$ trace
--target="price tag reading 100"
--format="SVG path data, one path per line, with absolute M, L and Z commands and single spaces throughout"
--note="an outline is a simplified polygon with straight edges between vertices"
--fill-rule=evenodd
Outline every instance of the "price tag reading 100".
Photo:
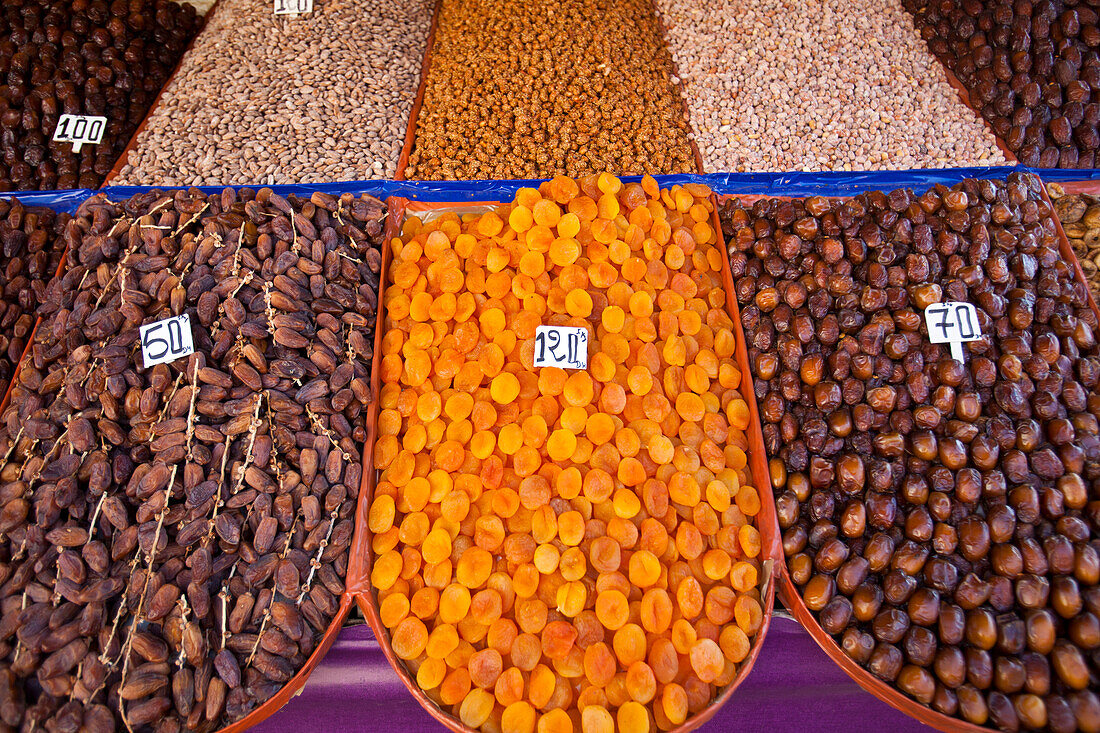
M 60 116 L 52 141 L 59 142 L 73 142 L 73 153 L 79 153 L 83 144 L 99 144 L 102 140 L 105 130 L 107 118 L 102 116 L 92 116 L 64 114 Z
M 961 302 L 946 302 L 927 306 L 924 312 L 925 322 L 931 343 L 950 343 L 952 358 L 960 362 L 965 362 L 965 355 L 962 347 L 962 343 L 980 340 L 982 335 L 976 309 L 972 304 Z
M 588 343 L 588 332 L 586 328 L 557 326 L 538 326 L 536 330 L 534 361 L 534 367 L 555 367 L 575 369 L 587 369 Z

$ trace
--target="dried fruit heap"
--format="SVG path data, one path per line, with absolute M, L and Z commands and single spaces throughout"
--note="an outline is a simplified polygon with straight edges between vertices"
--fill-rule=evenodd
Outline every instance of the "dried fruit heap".
M 201 23 L 193 8 L 168 0 L 5 0 L 0 11 L 0 67 L 5 83 L 0 89 L 0 190 L 96 188 L 116 162 Z M 52 142 L 61 114 L 104 116 L 107 122 L 101 144 L 85 146 L 76 154 L 71 143 Z
M 919 702 L 970 722 L 1005 729 L 1100 730 L 1100 703 L 1095 686 L 1100 648 L 1100 503 L 1100 356 L 1095 337 L 1099 325 L 1081 284 L 1062 257 L 1051 212 L 1033 176 L 1013 173 L 1004 181 L 966 180 L 949 190 L 870 192 L 845 201 L 760 199 L 747 209 L 734 201 L 723 208 L 723 227 L 730 238 L 731 262 L 757 390 L 788 569 L 809 609 L 852 659 Z M 951 359 L 947 344 L 930 344 L 922 313 L 928 305 L 945 301 L 967 301 L 976 307 L 983 338 L 967 345 L 965 364 Z
M 1097 10 L 1089 3 L 1059 0 L 903 0 L 928 46 L 968 89 L 970 100 L 1023 165 L 1051 168 L 1092 168 L 1098 164 L 1097 151 L 1100 141 L 1100 57 L 1097 53 L 1100 35 Z
M 694 185 L 659 191 L 653 178 L 625 185 L 607 173 L 575 181 L 564 177 L 518 193 L 514 202 L 483 214 L 406 220 L 401 237 L 392 241 L 375 465 L 381 472 L 368 516 L 374 556 L 371 578 L 394 651 L 432 699 L 469 726 L 516 731 L 543 729 L 592 731 L 666 729 L 702 710 L 735 675 L 762 623 L 760 535 L 754 524 L 761 500 L 745 462 L 749 413 L 732 359 L 736 347 L 721 282 L 722 252 L 717 248 L 708 188 Z M 588 370 L 534 369 L 534 332 L 539 324 L 585 327 L 590 335 Z
M 1094 297 L 1100 297 L 1100 198 L 1089 194 L 1077 194 L 1067 195 L 1058 184 L 1047 184 L 1048 192 L 1054 204 L 1056 213 L 1063 227 L 1064 231 L 1080 262 L 1083 272 L 1093 291 Z
M 137 730 L 215 729 L 238 719 L 279 690 L 300 668 L 339 609 L 361 473 L 360 463 L 380 255 L 376 248 L 386 210 L 377 199 L 314 195 L 311 200 L 229 189 L 213 196 L 194 191 L 144 193 L 117 205 L 97 196 L 85 203 L 67 229 L 68 271 L 47 288 L 43 322 L 0 424 L 0 661 L 0 722 L 40 729 Z M 197 353 L 169 364 L 143 367 L 137 326 L 180 314 L 188 315 Z
M 36 306 L 45 301 L 45 287 L 56 272 L 63 254 L 62 236 L 70 218 L 69 214 L 58 214 L 51 209 L 43 207 L 25 207 L 16 199 L 0 199 L 0 251 L 6 264 L 0 275 L 0 288 L 2 292 L 0 308 L 0 395 L 6 392 L 11 377 L 34 326 Z

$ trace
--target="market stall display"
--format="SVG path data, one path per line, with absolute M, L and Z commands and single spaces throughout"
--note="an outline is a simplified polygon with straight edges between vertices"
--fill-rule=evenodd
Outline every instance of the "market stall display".
M 679 91 L 673 83 L 671 58 L 664 46 L 652 4 L 646 0 L 538 0 L 520 3 L 501 3 L 494 0 L 441 0 L 414 145 L 404 175 L 407 179 L 519 179 L 585 175 L 607 171 L 617 174 L 689 173 L 698 170 Z
M 83 203 L 66 230 L 67 269 L 47 287 L 33 348 L 21 365 L 0 429 L 4 457 L 0 475 L 0 719 L 6 725 L 45 729 L 212 730 L 242 718 L 289 682 L 347 606 L 342 604 L 365 435 L 384 205 L 370 196 L 281 196 L 269 190 L 192 191 L 149 191 L 115 203 L 100 194 Z M 171 335 L 170 316 L 193 339 L 193 355 L 150 365 Z
M 432 714 L 454 730 L 651 730 L 703 723 L 747 673 L 766 629 L 771 603 L 770 571 L 778 549 L 768 481 L 749 467 L 751 417 L 723 280 L 726 257 L 718 245 L 709 188 L 693 184 L 660 190 L 652 177 L 625 184 L 607 173 L 575 180 L 562 177 L 519 191 L 511 203 L 470 213 L 448 209 L 407 216 L 386 265 L 375 466 L 379 470 L 367 518 L 372 550 L 371 587 L 363 607 L 400 675 Z M 581 364 L 535 367 L 553 341 L 538 343 L 541 326 L 579 329 Z
M 201 23 L 193 9 L 167 0 L 146 0 L 108 3 L 103 0 L 6 0 L 0 13 L 0 66 L 5 83 L 0 89 L 0 191 L 97 187 L 112 167 Z M 101 143 L 84 145 L 75 153 L 73 143 L 52 141 L 62 114 L 106 117 Z
M 0 394 L 5 394 L 14 370 L 22 355 L 36 320 L 36 307 L 45 300 L 44 296 L 47 283 L 55 275 L 63 255 L 63 235 L 70 218 L 68 214 L 58 213 L 49 207 L 25 206 L 17 199 L 0 199 L 0 251 L 3 267 L 0 271 Z
M 1047 189 L 1063 229 L 1079 260 L 1085 275 L 1092 289 L 1094 299 L 1100 296 L 1100 198 L 1090 194 L 1066 194 L 1059 184 L 1048 184 Z
M 712 0 L 702 3 L 689 0 L 656 0 L 681 81 L 694 134 L 706 172 L 895 169 L 1001 164 L 1005 159 L 987 125 L 959 99 L 935 57 L 931 55 L 898 0 L 863 0 L 855 13 L 851 4 L 837 0 L 809 3 L 780 0 Z
M 903 0 L 931 50 L 967 87 L 971 101 L 1023 165 L 1049 168 L 1091 168 L 1097 165 L 1096 153 L 1100 140 L 1100 57 L 1096 56 L 1100 38 L 1097 11 L 1089 5 L 1057 0 L 1033 3 L 1008 0 Z
M 852 660 L 922 704 L 972 724 L 1007 729 L 1094 730 L 1100 723 L 1100 704 L 1091 681 L 1100 640 L 1100 558 L 1095 545 L 1097 518 L 1091 496 L 1100 463 L 1100 360 L 1095 339 L 1097 316 L 1086 287 L 1059 249 L 1058 231 L 1037 177 L 1013 172 L 1006 181 L 968 179 L 949 189 L 939 185 L 918 196 L 907 189 L 866 193 L 847 200 L 762 198 L 750 204 L 731 199 L 723 204 L 722 216 L 756 387 L 789 574 L 805 607 Z M 944 300 L 973 304 L 981 337 L 965 345 L 962 363 L 951 357 L 948 344 L 930 343 L 924 310 Z
M 113 183 L 139 185 L 224 185 L 251 182 L 274 184 L 394 178 L 416 92 L 433 6 L 430 0 L 365 4 L 351 0 L 317 1 L 311 14 L 275 17 L 271 0 L 221 0 L 136 140 Z

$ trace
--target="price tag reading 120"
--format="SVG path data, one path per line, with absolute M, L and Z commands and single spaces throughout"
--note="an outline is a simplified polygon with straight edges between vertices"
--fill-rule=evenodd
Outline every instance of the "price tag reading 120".
M 965 362 L 965 354 L 962 347 L 962 343 L 980 340 L 982 336 L 976 309 L 972 304 L 961 302 L 946 302 L 927 306 L 924 312 L 926 325 L 931 343 L 949 343 L 953 360 Z
M 188 313 L 139 327 L 139 331 L 144 367 L 149 368 L 158 364 L 171 362 L 194 353 L 193 337 Z
M 536 330 L 534 360 L 534 367 L 556 367 L 574 369 L 587 369 L 588 345 L 589 338 L 587 329 L 579 327 L 547 326 L 538 326 Z

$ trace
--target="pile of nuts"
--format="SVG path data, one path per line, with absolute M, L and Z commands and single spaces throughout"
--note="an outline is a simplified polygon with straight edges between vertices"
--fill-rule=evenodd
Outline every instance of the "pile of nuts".
M 394 178 L 420 79 L 421 64 L 431 23 L 432 0 L 363 3 L 356 0 L 317 0 L 311 13 L 298 16 L 273 15 L 273 0 L 220 0 L 149 119 L 113 183 L 136 185 L 222 185 L 246 183 L 278 184 Z
M 1100 726 L 1100 703 L 1094 682 L 1100 645 L 1100 554 L 1096 543 L 1099 518 L 1095 497 L 1100 479 L 1100 353 L 1096 345 L 1097 317 L 1087 302 L 1086 289 L 1060 255 L 1055 225 L 1036 178 L 1015 172 L 1005 181 L 966 180 L 950 189 L 938 186 L 919 196 L 907 190 L 865 193 L 851 199 L 760 199 L 747 208 L 732 200 L 722 212 L 759 405 L 788 569 L 810 611 L 852 659 L 909 696 L 945 714 L 1005 730 L 1094 731 Z M 946 344 L 930 344 L 922 313 L 927 306 L 944 301 L 966 301 L 976 307 L 982 338 L 965 345 L 966 362 L 953 361 Z
M 972 103 L 1023 165 L 1050 168 L 1094 168 L 1099 162 L 1096 155 L 1100 140 L 1100 57 L 1097 53 L 1100 37 L 1097 10 L 1089 4 L 1063 0 L 1036 2 L 1029 0 L 903 0 L 930 48 L 967 88 Z
M 38 189 L 97 188 L 129 141 L 201 23 L 193 8 L 162 0 L 5 0 L 0 15 L 0 67 L 5 83 L 0 89 L 0 191 Z M 107 120 L 102 143 L 86 145 L 76 154 L 71 143 L 52 141 L 61 114 L 104 116 Z
M 1047 190 L 1066 235 L 1077 256 L 1095 297 L 1100 297 L 1100 197 L 1087 194 L 1067 195 L 1059 184 L 1047 184 Z
M 607 170 L 622 174 L 697 173 L 680 95 L 672 80 L 672 62 L 662 40 L 652 3 L 647 0 L 539 0 L 507 4 L 492 0 L 444 0 L 441 4 L 422 107 L 417 120 L 416 141 L 404 176 L 409 179 L 522 179 L 585 175 Z
M 5 394 L 12 374 L 23 352 L 35 322 L 37 305 L 45 301 L 45 287 L 56 272 L 63 256 L 63 234 L 71 217 L 67 214 L 60 214 L 46 207 L 26 207 L 17 199 L 0 199 L 0 252 L 6 264 L 0 272 L 0 395 Z
M 514 202 L 481 214 L 406 220 L 388 276 L 375 467 L 381 470 L 369 512 L 373 559 L 371 582 L 392 649 L 432 700 L 469 727 L 496 730 L 646 731 L 672 728 L 701 711 L 735 678 L 763 622 L 761 536 L 754 522 L 762 501 L 746 463 L 749 412 L 732 359 L 736 347 L 721 278 L 723 252 L 716 241 L 709 188 L 693 185 L 660 190 L 652 176 L 628 185 L 606 173 L 577 180 L 562 177 L 518 192 Z M 587 369 L 535 368 L 536 328 L 541 325 L 578 327 L 587 330 Z
M 276 693 L 303 665 L 340 609 L 362 468 L 360 458 L 368 402 L 384 205 L 375 198 L 314 194 L 308 201 L 271 192 L 227 189 L 218 194 L 152 191 L 115 204 L 98 195 L 82 205 L 66 229 L 67 271 L 47 287 L 41 328 L 18 374 L 0 429 L 0 720 L 4 725 L 47 730 L 213 730 L 239 719 Z M 186 314 L 197 351 L 189 357 L 147 368 L 143 365 L 138 326 Z
M 811 3 L 774 0 L 656 0 L 680 78 L 704 172 L 905 169 L 1004 164 L 1004 158 L 986 124 L 964 104 L 948 82 L 942 66 L 928 50 L 898 0 L 860 0 L 857 13 L 846 0 L 823 0 Z

